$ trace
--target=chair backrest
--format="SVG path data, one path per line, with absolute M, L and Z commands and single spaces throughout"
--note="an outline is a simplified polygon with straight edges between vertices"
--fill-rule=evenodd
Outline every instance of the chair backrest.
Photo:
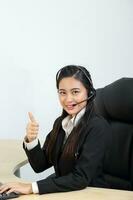
M 112 129 L 112 143 L 110 152 L 106 156 L 104 167 L 104 172 L 105 170 L 107 180 L 112 186 L 112 188 L 126 189 L 131 190 L 133 189 L 133 78 L 122 78 L 102 88 L 97 89 L 96 93 L 96 97 L 95 104 L 97 113 L 101 115 L 108 120 Z

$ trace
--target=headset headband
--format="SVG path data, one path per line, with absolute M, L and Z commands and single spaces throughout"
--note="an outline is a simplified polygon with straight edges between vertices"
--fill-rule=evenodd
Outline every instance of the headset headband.
M 81 71 L 83 71 L 81 72 L 85 75 L 89 82 L 92 87 L 93 87 L 93 84 L 91 79 L 87 74 L 84 69 L 83 69 L 79 66 L 74 65 L 75 67 Z M 65 67 L 66 69 L 66 66 L 62 68 L 57 72 L 56 77 L 56 81 L 57 81 L 61 72 Z

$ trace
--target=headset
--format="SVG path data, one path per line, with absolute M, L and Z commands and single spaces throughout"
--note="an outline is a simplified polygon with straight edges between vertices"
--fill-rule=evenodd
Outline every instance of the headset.
M 94 89 L 92 81 L 90 76 L 86 73 L 85 68 L 81 67 L 82 66 L 72 65 L 73 66 L 77 68 L 78 70 L 82 71 L 82 72 L 88 80 L 90 85 L 90 90 L 89 97 L 86 99 L 82 101 L 75 104 L 73 104 L 73 106 L 77 106 L 76 105 L 81 103 L 85 101 L 90 101 L 91 99 L 91 101 L 95 98 L 96 94 L 96 90 Z M 56 77 L 56 83 L 62 70 L 68 66 L 66 66 L 62 68 L 57 72 Z

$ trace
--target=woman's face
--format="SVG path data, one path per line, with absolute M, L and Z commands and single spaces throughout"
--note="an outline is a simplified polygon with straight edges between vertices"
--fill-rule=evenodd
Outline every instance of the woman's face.
M 83 108 L 86 106 L 87 102 L 88 101 L 85 101 L 81 103 L 74 106 L 72 105 L 87 99 L 88 95 L 87 94 L 87 90 L 82 83 L 78 80 L 72 77 L 66 77 L 68 78 L 64 78 L 60 81 L 59 86 L 58 92 L 59 96 L 60 103 L 63 108 L 67 113 L 73 117 L 74 116 Z

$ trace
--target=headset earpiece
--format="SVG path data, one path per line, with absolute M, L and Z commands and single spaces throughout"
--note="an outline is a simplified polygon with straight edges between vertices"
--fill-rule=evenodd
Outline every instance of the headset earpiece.
M 92 88 L 89 95 L 88 100 L 91 100 L 89 99 L 93 100 L 95 98 L 96 94 L 96 92 L 94 88 Z

